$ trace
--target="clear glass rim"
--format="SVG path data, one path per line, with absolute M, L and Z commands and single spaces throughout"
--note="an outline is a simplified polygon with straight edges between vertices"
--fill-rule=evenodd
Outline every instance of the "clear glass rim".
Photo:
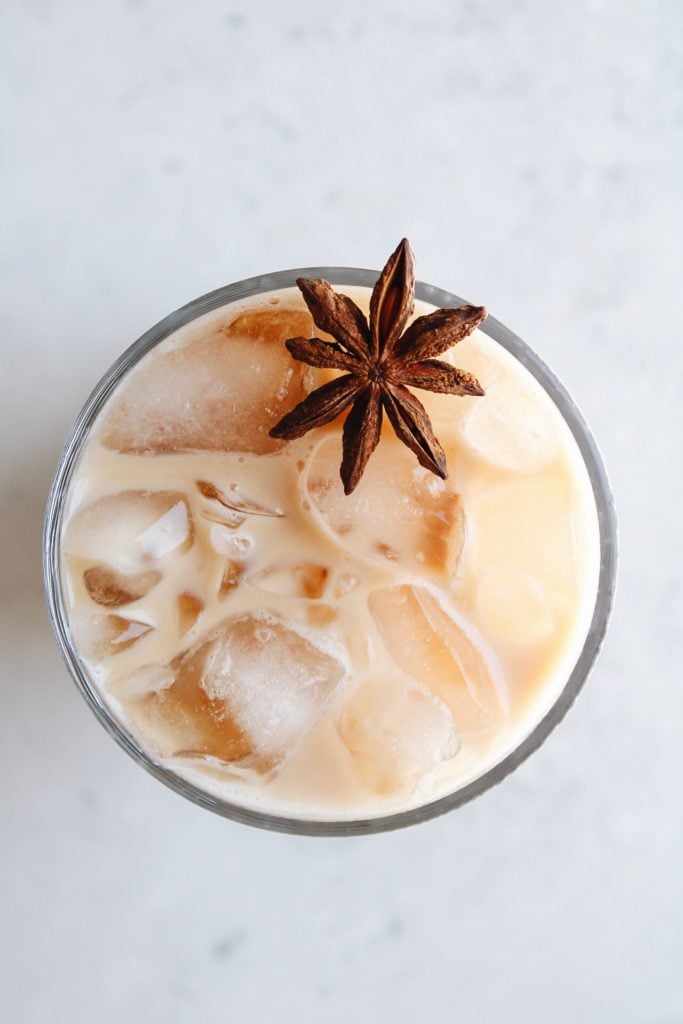
M 537 749 L 566 714 L 587 679 L 602 645 L 612 607 L 616 581 L 617 533 L 614 500 L 600 452 L 583 417 L 565 387 L 532 349 L 491 315 L 479 329 L 512 353 L 532 373 L 554 402 L 574 436 L 590 478 L 598 517 L 600 552 L 599 579 L 591 622 L 579 657 L 556 701 L 527 737 L 513 751 L 478 778 L 447 795 L 419 807 L 387 815 L 351 820 L 320 820 L 274 815 L 225 801 L 197 787 L 153 759 L 114 717 L 85 671 L 71 639 L 61 585 L 59 549 L 64 502 L 76 464 L 96 416 L 128 370 L 152 348 L 182 326 L 221 306 L 263 293 L 293 287 L 298 277 L 323 277 L 335 285 L 373 287 L 378 275 L 376 270 L 336 267 L 309 267 L 281 271 L 229 284 L 189 302 L 149 329 L 122 354 L 105 373 L 85 403 L 70 432 L 55 472 L 47 504 L 43 540 L 43 561 L 46 596 L 52 626 L 67 668 L 90 708 L 107 731 L 130 756 L 162 783 L 200 806 L 241 823 L 274 831 L 313 836 L 348 836 L 383 832 L 422 822 L 460 807 L 502 781 Z M 445 290 L 418 281 L 415 297 L 438 307 L 460 306 L 465 300 Z

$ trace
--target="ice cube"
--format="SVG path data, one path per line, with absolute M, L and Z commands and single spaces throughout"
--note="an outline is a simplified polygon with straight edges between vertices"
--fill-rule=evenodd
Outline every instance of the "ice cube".
M 443 702 L 414 684 L 397 675 L 376 677 L 365 682 L 348 703 L 340 719 L 339 734 L 354 759 L 355 769 L 363 783 L 374 792 L 385 795 L 413 788 L 432 768 L 456 755 L 462 742 L 455 731 L 452 715 Z
M 169 686 L 167 677 L 143 674 L 134 676 L 130 694 L 117 684 L 116 695 L 121 699 L 130 718 L 143 743 L 157 756 L 201 755 L 216 757 L 225 762 L 238 761 L 252 754 L 254 745 L 226 708 L 224 701 L 210 699 L 199 684 L 199 680 L 171 669 L 171 681 Z M 155 687 L 157 680 L 164 684 Z
M 154 570 L 133 574 L 127 574 L 121 573 L 105 565 L 97 565 L 85 570 L 83 574 L 83 581 L 90 598 L 96 603 L 102 606 L 111 608 L 120 607 L 138 600 L 147 595 L 161 580 L 161 574 Z
M 407 585 L 374 590 L 369 597 L 369 607 L 387 652 L 408 677 L 429 690 L 449 708 L 457 731 L 462 735 L 490 729 L 499 723 L 505 713 L 503 693 L 484 655 L 462 623 L 456 620 L 454 611 L 447 612 L 427 588 Z
M 329 574 L 329 569 L 325 566 L 309 563 L 273 566 L 261 572 L 250 580 L 253 585 L 264 591 L 282 596 L 300 597 L 310 599 L 319 599 L 323 594 Z
M 455 571 L 462 548 L 464 535 L 464 516 L 459 498 L 448 481 L 443 481 L 418 465 L 412 453 L 396 439 L 386 436 L 372 455 L 361 481 L 351 495 L 345 497 L 339 474 L 341 445 L 338 437 L 325 438 L 314 454 L 308 472 L 308 490 L 315 506 L 325 522 L 348 550 L 375 558 L 400 562 L 402 566 L 416 570 L 429 569 L 450 575 Z
M 208 520 L 213 523 L 232 529 L 238 529 L 245 521 L 246 517 L 240 514 L 215 505 L 211 505 L 201 510 L 201 514 L 203 518 Z
M 131 647 L 152 631 L 154 627 L 148 622 L 121 616 L 117 614 L 101 614 L 82 614 L 74 618 L 71 626 L 78 649 L 88 656 L 99 658 L 104 658 L 114 655 Z
M 555 619 L 543 589 L 531 575 L 512 569 L 491 570 L 484 576 L 477 590 L 477 607 L 484 626 L 515 647 L 536 646 L 553 632 Z
M 172 685 L 136 701 L 128 708 L 134 720 L 162 756 L 185 753 L 210 755 L 228 763 L 255 754 L 264 766 L 274 766 L 296 747 L 320 717 L 344 674 L 341 663 L 275 617 L 247 614 L 227 618 L 171 664 L 176 678 Z
M 163 560 L 165 556 L 180 549 L 186 550 L 189 545 L 190 535 L 190 514 L 185 498 L 180 498 L 163 515 L 138 537 L 136 542 L 145 557 L 156 562 Z
M 174 670 L 167 665 L 155 664 L 148 664 L 125 674 L 108 683 L 108 689 L 114 697 L 120 700 L 138 699 L 168 688 L 173 684 L 175 677 Z
M 180 635 L 184 636 L 195 624 L 204 607 L 202 600 L 195 595 L 189 592 L 184 592 L 179 595 L 177 600 L 178 612 L 178 627 Z
M 284 515 L 282 510 L 263 505 L 248 498 L 243 494 L 235 483 L 230 484 L 226 490 L 209 481 L 203 480 L 196 480 L 196 487 L 206 500 L 214 505 L 219 505 L 223 514 L 229 513 L 239 521 L 238 525 L 242 523 L 247 516 L 280 517 Z
M 306 608 L 306 619 L 310 625 L 321 628 L 325 627 L 335 620 L 337 616 L 337 611 L 333 606 L 322 603 L 313 603 Z
M 519 473 L 533 473 L 543 469 L 557 456 L 558 449 L 557 436 L 548 399 L 543 395 L 531 394 L 516 377 L 505 376 L 486 391 L 485 396 L 469 406 L 461 428 L 462 434 L 470 447 L 487 461 L 496 466 Z
M 210 540 L 213 547 L 218 553 L 237 559 L 244 559 L 254 547 L 254 539 L 248 533 L 235 533 L 234 528 L 213 523 L 210 529 Z
M 471 529 L 470 538 L 472 561 L 482 575 L 487 570 L 509 569 L 531 576 L 538 584 L 565 600 L 571 599 L 577 580 L 576 547 L 574 532 L 571 495 L 563 477 L 551 475 L 542 480 L 520 479 L 513 484 L 488 488 L 473 498 L 468 510 Z
M 233 560 L 227 560 L 222 576 L 219 588 L 219 596 L 224 599 L 238 587 L 242 578 L 244 571 L 244 567 L 239 561 Z
M 335 597 L 339 599 L 346 596 L 354 590 L 359 585 L 360 581 L 359 577 L 352 573 L 345 572 L 338 575 L 334 591 Z
M 157 492 L 129 490 L 116 493 L 99 499 L 78 511 L 70 520 L 65 531 L 64 546 L 66 553 L 101 563 L 120 573 L 129 574 L 141 573 L 163 565 L 168 559 L 179 556 L 190 548 L 193 538 L 193 525 L 187 501 L 181 493 L 172 491 Z
M 138 454 L 191 451 L 234 451 L 264 454 L 277 450 L 283 443 L 268 436 L 270 428 L 307 393 L 312 375 L 307 367 L 291 358 L 283 342 L 290 337 L 312 335 L 312 320 L 307 311 L 276 307 L 244 312 L 226 324 L 223 317 L 199 328 L 180 345 L 151 353 L 118 389 L 105 415 L 101 440 L 107 448 Z

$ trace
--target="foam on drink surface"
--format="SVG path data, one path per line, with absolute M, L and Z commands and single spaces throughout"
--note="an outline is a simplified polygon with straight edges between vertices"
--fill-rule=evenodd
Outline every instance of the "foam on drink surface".
M 64 588 L 74 642 L 103 698 L 151 756 L 206 790 L 245 806 L 293 816 L 341 819 L 391 813 L 436 799 L 476 778 L 514 749 L 555 701 L 580 652 L 592 613 L 598 566 L 597 522 L 588 476 L 571 433 L 541 386 L 512 356 L 478 330 L 443 357 L 477 375 L 487 395 L 463 398 L 419 392 L 448 456 L 449 477 L 443 482 L 420 467 L 387 425 L 356 492 L 344 497 L 338 471 L 342 453 L 338 422 L 288 444 L 272 440 L 267 431 L 302 396 L 334 375 L 295 363 L 283 345 L 286 338 L 317 333 L 297 291 L 289 289 L 207 314 L 161 343 L 130 371 L 100 414 L 79 461 L 70 490 L 61 544 Z M 350 295 L 367 309 L 368 291 L 352 288 Z

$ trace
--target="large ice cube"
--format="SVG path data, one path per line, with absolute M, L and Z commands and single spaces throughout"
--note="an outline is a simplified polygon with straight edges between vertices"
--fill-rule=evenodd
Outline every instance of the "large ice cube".
M 455 730 L 451 713 L 442 701 L 397 674 L 390 678 L 386 676 L 372 678 L 363 684 L 347 705 L 339 723 L 339 734 L 352 756 L 357 774 L 366 786 L 377 793 L 388 795 L 415 786 L 432 768 L 456 755 L 460 746 L 460 740 Z
M 269 429 L 306 394 L 310 371 L 302 364 L 293 360 L 283 343 L 288 337 L 312 335 L 312 319 L 306 311 L 275 307 L 246 311 L 226 324 L 222 318 L 198 330 L 180 346 L 151 354 L 119 388 L 105 416 L 101 437 L 105 447 L 139 454 L 188 451 L 236 451 L 263 454 L 276 450 L 283 444 L 269 436 Z
M 163 565 L 167 559 L 184 553 L 192 545 L 193 525 L 187 501 L 181 493 L 172 491 L 155 492 L 127 490 L 99 499 L 77 512 L 69 522 L 65 531 L 64 552 L 110 567 L 119 573 L 128 575 L 141 573 Z M 126 585 L 136 587 L 130 579 Z
M 150 663 L 116 677 L 109 681 L 107 685 L 109 692 L 118 699 L 124 702 L 131 699 L 137 699 L 162 690 L 172 685 L 174 681 L 174 672 L 170 666 L 156 663 Z
M 308 489 L 313 502 L 324 520 L 346 548 L 370 557 L 395 561 L 409 569 L 429 569 L 450 574 L 455 570 L 463 546 L 464 518 L 461 502 L 448 480 L 443 481 L 418 465 L 412 453 L 396 439 L 386 436 L 372 455 L 361 481 L 351 495 L 345 496 L 339 475 L 341 445 L 338 437 L 330 437 L 323 441 L 313 456 L 308 475 Z
M 345 672 L 339 661 L 272 616 L 246 614 L 227 618 L 172 663 L 174 681 L 130 704 L 129 710 L 138 727 L 160 755 L 191 754 L 211 755 L 228 763 L 254 754 L 265 767 L 275 765 L 296 747 L 315 724 Z
M 369 607 L 388 653 L 407 676 L 431 691 L 450 709 L 457 732 L 464 734 L 487 730 L 496 725 L 504 715 L 503 697 L 484 655 L 461 623 L 439 603 L 426 588 L 407 585 L 374 590 L 369 597 Z

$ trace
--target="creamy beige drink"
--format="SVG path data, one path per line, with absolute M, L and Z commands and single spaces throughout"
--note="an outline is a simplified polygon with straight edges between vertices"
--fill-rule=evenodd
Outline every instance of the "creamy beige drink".
M 553 403 L 528 371 L 479 329 L 439 358 L 476 375 L 485 397 L 419 393 L 449 460 L 446 481 L 426 471 L 384 422 L 381 440 L 353 494 L 345 495 L 340 481 L 341 437 L 338 420 L 287 443 L 269 436 L 274 423 L 314 388 L 338 374 L 294 361 L 283 344 L 290 337 L 319 335 L 297 289 L 285 289 L 214 311 L 174 333 L 133 367 L 101 413 L 85 446 L 68 494 L 62 537 L 63 584 L 74 642 L 94 683 L 113 713 L 151 755 L 194 784 L 236 804 L 281 815 L 337 820 L 381 815 L 427 803 L 481 775 L 518 745 L 557 699 L 581 650 L 593 610 L 598 575 L 598 531 L 591 487 L 574 439 Z M 343 289 L 367 312 L 369 289 Z M 415 316 L 431 309 L 418 302 Z

